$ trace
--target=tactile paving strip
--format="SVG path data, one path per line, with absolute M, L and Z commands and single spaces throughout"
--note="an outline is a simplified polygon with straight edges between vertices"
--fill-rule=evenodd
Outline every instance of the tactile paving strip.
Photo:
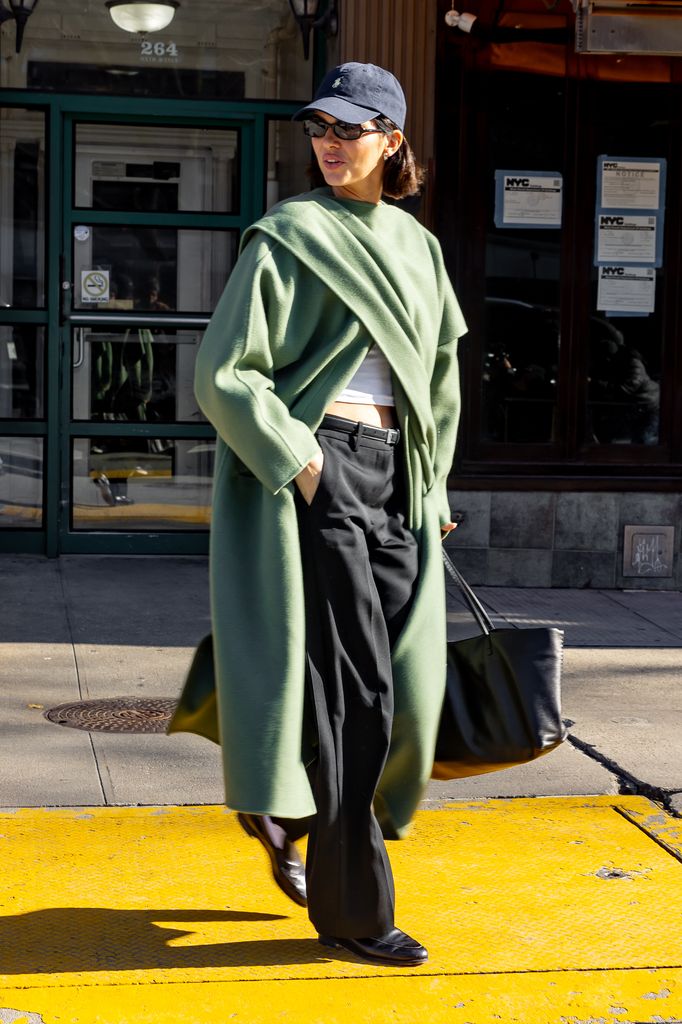
M 87 810 L 21 811 L 0 816 L 0 853 L 3 865 L 0 929 L 0 987 L 28 989 L 34 987 L 332 979 L 395 976 L 395 971 L 328 955 L 318 943 L 304 911 L 288 901 L 270 880 L 262 847 L 245 836 L 223 808 L 191 808 L 106 808 Z M 682 892 L 679 859 L 647 833 L 643 820 L 654 805 L 641 798 L 616 797 L 632 820 L 612 806 L 613 797 L 463 802 L 444 810 L 421 812 L 409 839 L 390 844 L 398 895 L 397 924 L 427 944 L 431 959 L 420 975 L 491 975 L 523 972 L 644 970 L 682 968 Z
M 0 1006 L 19 1007 L 5 1017 L 0 1007 L 1 1024 L 168 1024 L 381 1024 L 601 1024 L 682 1024 L 682 970 L 611 972 L 573 972 L 471 976 L 425 976 L 415 971 L 395 973 L 392 977 L 325 980 L 270 981 L 203 984 L 157 984 L 75 989 L 35 989 L 22 993 L 0 991 Z

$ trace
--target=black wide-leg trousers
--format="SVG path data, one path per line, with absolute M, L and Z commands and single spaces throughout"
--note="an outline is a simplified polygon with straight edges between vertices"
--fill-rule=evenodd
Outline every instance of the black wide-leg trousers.
M 306 869 L 309 917 L 320 934 L 358 938 L 383 935 L 394 927 L 394 891 L 392 873 L 380 828 L 373 812 L 373 798 L 388 754 L 393 714 L 391 651 L 409 612 L 418 567 L 416 539 L 406 526 L 401 447 L 363 434 L 362 425 L 327 416 L 316 434 L 325 457 L 320 483 L 310 506 L 298 493 L 297 504 L 305 593 L 309 692 L 317 730 L 317 759 L 311 770 L 317 812 L 310 824 Z

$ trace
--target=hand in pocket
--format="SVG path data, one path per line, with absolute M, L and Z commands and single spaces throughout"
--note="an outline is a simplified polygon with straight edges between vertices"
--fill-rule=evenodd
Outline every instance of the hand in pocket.
M 311 505 L 320 483 L 324 462 L 324 455 L 321 450 L 294 479 L 304 499 L 308 505 Z

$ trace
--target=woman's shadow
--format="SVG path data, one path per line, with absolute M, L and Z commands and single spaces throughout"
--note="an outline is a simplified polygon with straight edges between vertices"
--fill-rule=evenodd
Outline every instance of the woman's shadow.
M 169 940 L 199 932 L 205 923 L 272 922 L 287 919 L 282 915 L 242 911 L 197 909 L 125 910 L 98 908 L 62 908 L 58 907 L 0 918 L 0 974 L 11 975 L 188 968 L 266 966 L 324 963 L 329 961 L 315 939 L 278 938 L 231 941 L 203 944 L 170 946 Z M 165 927 L 164 922 L 174 925 L 187 922 L 188 928 Z

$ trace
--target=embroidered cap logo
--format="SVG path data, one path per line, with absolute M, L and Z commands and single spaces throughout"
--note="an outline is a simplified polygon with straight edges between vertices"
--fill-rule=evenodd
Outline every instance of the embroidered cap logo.
M 342 77 L 339 77 L 333 82 L 331 87 L 334 89 L 338 88 L 342 81 Z

